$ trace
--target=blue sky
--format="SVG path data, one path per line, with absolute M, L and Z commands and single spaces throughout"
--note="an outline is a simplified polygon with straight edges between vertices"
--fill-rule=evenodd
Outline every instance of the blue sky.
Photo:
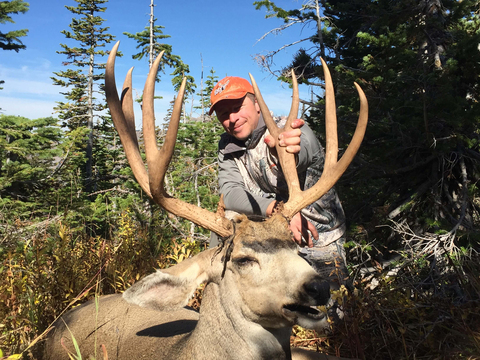
M 256 10 L 252 0 L 194 0 L 174 1 L 156 0 L 155 15 L 158 25 L 164 26 L 163 33 L 172 36 L 164 42 L 172 45 L 174 54 L 178 54 L 189 67 L 199 89 L 203 58 L 204 79 L 212 67 L 220 79 L 227 75 L 247 77 L 249 72 L 253 74 L 271 111 L 277 115 L 288 114 L 290 106 L 291 90 L 259 67 L 253 58 L 257 54 L 275 50 L 283 45 L 306 37 L 312 33 L 312 29 L 292 28 L 279 35 L 271 35 L 261 41 L 257 41 L 268 31 L 282 24 L 278 19 L 265 19 L 265 10 Z M 0 79 L 5 80 L 4 89 L 0 91 L 0 104 L 3 114 L 24 116 L 32 119 L 51 115 L 56 116 L 53 109 L 55 102 L 64 100 L 61 87 L 53 85 L 50 78 L 54 71 L 67 70 L 62 64 L 66 57 L 57 53 L 62 42 L 72 46 L 77 44 L 66 39 L 61 30 L 70 30 L 69 25 L 74 16 L 64 5 L 77 6 L 75 0 L 30 0 L 30 10 L 26 14 L 13 15 L 14 25 L 0 25 L 3 32 L 13 29 L 28 28 L 30 33 L 22 40 L 27 48 L 18 52 L 0 51 Z M 105 19 L 104 26 L 110 27 L 109 33 L 121 41 L 120 48 L 124 56 L 116 61 L 117 86 L 122 86 L 124 74 L 134 65 L 133 89 L 141 93 L 148 70 L 148 59 L 134 60 L 130 57 L 136 52 L 136 43 L 125 36 L 123 32 L 137 33 L 148 25 L 150 0 L 111 0 L 105 4 L 107 11 L 99 15 Z M 166 75 L 162 76 L 162 82 L 156 86 L 156 94 L 164 98 L 156 101 L 156 118 L 162 120 L 170 101 L 175 95 L 167 70 Z M 277 67 L 287 66 L 298 47 L 288 49 L 276 58 Z M 276 0 L 276 5 L 289 9 L 301 7 L 302 2 L 293 0 Z M 135 109 L 138 125 L 141 119 L 139 108 Z M 307 97 L 308 89 L 301 89 L 301 97 Z

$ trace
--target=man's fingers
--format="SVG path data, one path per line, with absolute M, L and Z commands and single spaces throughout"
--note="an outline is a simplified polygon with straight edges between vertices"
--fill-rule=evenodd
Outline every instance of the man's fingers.
M 301 130 L 299 129 L 294 129 L 289 131 L 281 133 L 279 136 L 279 145 L 281 146 L 285 146 L 288 153 L 297 154 L 300 152 L 301 148 L 300 144 L 301 142 Z
M 294 231 L 293 233 L 294 241 L 301 246 L 302 246 L 302 233 L 298 231 Z
M 299 153 L 301 149 L 300 145 L 295 145 L 293 146 L 287 146 L 286 149 L 287 152 L 293 154 L 297 154 Z
M 318 240 L 319 236 L 318 232 L 316 228 L 311 222 L 307 221 L 308 230 L 309 230 L 315 240 Z
M 296 119 L 292 122 L 291 126 L 293 129 L 302 127 L 305 123 L 305 121 L 301 119 Z
M 293 137 L 285 137 L 279 140 L 280 145 L 283 146 L 300 145 L 301 141 L 300 136 L 298 136 Z
M 279 143 L 281 146 L 296 145 L 300 144 L 301 139 L 300 138 L 301 134 L 301 130 L 299 129 L 294 129 L 292 130 L 283 132 L 279 135 L 278 140 L 279 138 Z
M 301 220 L 302 230 L 303 236 L 307 243 L 308 248 L 309 247 L 313 247 L 313 242 L 309 233 L 308 230 L 311 230 L 312 226 L 314 228 L 313 224 L 308 221 L 305 217 L 301 216 Z M 318 232 L 317 235 L 318 237 Z
M 306 219 L 301 213 L 297 213 L 292 219 L 290 223 L 290 229 L 292 232 L 294 241 L 300 245 L 300 246 L 304 246 L 313 247 L 313 241 L 312 237 L 318 240 L 318 232 L 313 224 Z M 304 242 L 301 241 L 303 237 Z
M 312 239 L 310 235 L 306 229 L 302 229 L 303 233 L 303 238 L 306 242 L 306 246 L 310 248 L 313 247 L 313 243 Z

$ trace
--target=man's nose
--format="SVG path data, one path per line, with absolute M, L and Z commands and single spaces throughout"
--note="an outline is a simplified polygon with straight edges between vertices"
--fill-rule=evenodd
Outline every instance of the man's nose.
M 238 113 L 234 112 L 231 112 L 229 115 L 229 119 L 230 123 L 234 124 L 238 119 Z

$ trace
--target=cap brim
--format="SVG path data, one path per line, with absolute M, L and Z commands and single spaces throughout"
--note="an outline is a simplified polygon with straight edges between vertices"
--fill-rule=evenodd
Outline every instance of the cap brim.
M 248 91 L 242 91 L 240 92 L 230 92 L 219 98 L 211 105 L 208 115 L 211 116 L 215 109 L 215 105 L 224 100 L 234 100 L 244 98 L 248 93 Z

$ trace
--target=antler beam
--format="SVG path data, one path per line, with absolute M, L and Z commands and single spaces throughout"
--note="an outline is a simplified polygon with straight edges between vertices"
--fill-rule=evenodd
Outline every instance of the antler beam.
M 185 90 L 186 79 L 184 78 L 177 96 L 163 147 L 159 151 L 155 134 L 154 101 L 154 93 L 155 79 L 163 52 L 157 57 L 150 71 L 144 88 L 142 113 L 143 117 L 143 130 L 148 168 L 148 173 L 143 162 L 139 149 L 135 129 L 133 106 L 131 68 L 127 75 L 122 92 L 122 101 L 119 100 L 115 81 L 114 69 L 116 53 L 120 42 L 117 42 L 110 53 L 107 63 L 105 75 L 106 96 L 114 124 L 118 132 L 128 160 L 135 176 L 143 190 L 159 205 L 169 212 L 193 222 L 198 225 L 214 232 L 223 238 L 232 235 L 233 231 L 231 222 L 219 213 L 214 213 L 172 197 L 164 189 L 164 177 L 173 154 L 180 119 L 182 103 Z

